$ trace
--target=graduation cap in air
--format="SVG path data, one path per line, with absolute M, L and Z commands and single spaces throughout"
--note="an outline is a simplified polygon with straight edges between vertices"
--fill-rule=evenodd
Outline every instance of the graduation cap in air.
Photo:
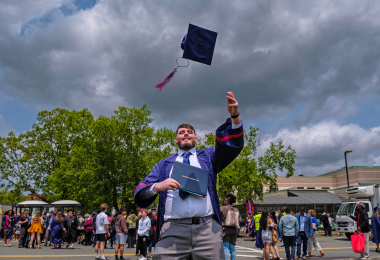
M 217 37 L 217 33 L 194 25 L 189 24 L 188 32 L 183 38 L 181 45 L 181 49 L 184 50 L 183 56 L 176 59 L 177 66 L 164 80 L 164 81 L 156 85 L 155 88 L 158 88 L 161 92 L 164 87 L 167 84 L 173 79 L 174 75 L 179 67 L 186 67 L 190 64 L 189 60 L 199 62 L 207 65 L 211 65 L 213 55 Z M 181 58 L 187 60 L 187 65 L 179 65 L 177 61 Z

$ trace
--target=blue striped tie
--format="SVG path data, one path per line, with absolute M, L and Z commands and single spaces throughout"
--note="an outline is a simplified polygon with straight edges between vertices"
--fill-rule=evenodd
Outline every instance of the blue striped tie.
M 189 159 L 190 153 L 184 153 L 183 156 L 183 163 L 189 165 L 190 165 L 190 163 Z M 179 196 L 184 200 L 188 197 L 189 193 L 185 192 L 186 191 L 179 190 Z

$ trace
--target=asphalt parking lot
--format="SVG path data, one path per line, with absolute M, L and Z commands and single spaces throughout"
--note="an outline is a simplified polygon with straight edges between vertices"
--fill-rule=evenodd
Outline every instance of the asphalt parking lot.
M 17 247 L 18 243 L 13 241 L 10 248 L 8 247 L 4 247 L 4 243 L 0 243 L 0 259 L 12 259 L 16 260 L 20 259 L 33 259 L 40 258 L 57 260 L 78 259 L 94 259 L 94 247 L 75 244 L 74 249 L 68 249 L 64 248 L 55 250 L 50 247 L 42 247 L 39 249 L 31 249 L 19 248 Z M 360 256 L 352 251 L 350 240 L 344 237 L 329 237 L 321 236 L 317 238 L 326 254 L 322 259 L 343 259 L 345 260 L 356 259 Z M 239 260 L 262 259 L 262 251 L 254 246 L 255 242 L 245 241 L 239 238 L 236 246 L 237 258 Z M 125 249 L 124 256 L 126 259 L 135 260 L 139 258 L 135 254 L 135 249 Z M 375 253 L 375 245 L 370 241 L 370 255 L 371 259 L 380 259 L 380 253 Z M 106 248 L 105 253 L 108 258 L 112 260 L 114 259 L 114 250 Z M 284 246 L 283 248 L 279 242 L 278 246 L 280 255 L 282 259 L 286 259 Z M 319 259 L 317 252 L 313 251 L 312 253 L 314 257 L 307 259 Z

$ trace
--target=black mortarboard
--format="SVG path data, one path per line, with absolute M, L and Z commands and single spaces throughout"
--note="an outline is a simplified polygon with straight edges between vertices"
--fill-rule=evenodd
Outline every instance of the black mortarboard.
M 184 51 L 183 58 L 188 59 L 205 64 L 211 65 L 213 55 L 217 37 L 217 33 L 194 25 L 189 24 L 188 33 L 184 38 L 182 42 L 181 47 Z
M 187 60 L 187 65 L 179 65 L 177 60 L 182 57 L 176 58 L 177 66 L 164 80 L 164 81 L 156 85 L 155 88 L 158 88 L 161 92 L 164 87 L 167 84 L 172 80 L 179 67 L 185 67 L 189 66 L 189 60 L 191 60 L 205 64 L 211 65 L 213 55 L 217 36 L 217 33 L 194 25 L 189 24 L 188 33 L 184 37 L 181 44 L 181 47 L 184 51 L 182 59 L 183 58 Z

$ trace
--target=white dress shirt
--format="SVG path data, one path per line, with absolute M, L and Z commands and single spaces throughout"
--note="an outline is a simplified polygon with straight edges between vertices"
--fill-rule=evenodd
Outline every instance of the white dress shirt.
M 305 231 L 305 222 L 306 216 L 304 215 L 305 216 L 300 215 L 300 231 Z
M 192 194 L 189 194 L 187 198 L 184 201 L 179 195 L 179 190 L 173 191 L 168 189 L 166 198 L 164 220 L 173 219 L 178 219 L 196 217 L 203 217 L 215 214 L 214 213 L 209 193 L 207 190 L 207 196 L 203 197 Z M 190 165 L 196 167 L 201 168 L 199 161 L 198 161 L 195 148 L 191 148 L 188 152 L 192 154 L 189 157 Z M 153 191 L 154 184 L 147 188 L 142 190 L 144 196 L 150 197 L 156 195 L 157 193 Z M 178 155 L 176 159 L 177 162 L 183 162 L 185 151 L 178 149 Z M 170 172 L 169 178 L 171 178 L 172 172 L 172 168 Z
M 174 191 L 168 190 L 165 204 L 165 208 L 164 221 L 171 219 L 178 219 L 196 217 L 204 217 L 215 214 L 214 213 L 209 192 L 208 190 L 205 198 L 190 193 L 184 201 L 179 195 L 179 190 Z M 193 148 L 188 151 L 192 154 L 189 157 L 190 165 L 196 167 L 201 168 L 200 164 L 197 157 L 195 148 Z M 154 184 L 142 190 L 141 191 L 141 196 L 148 198 L 156 195 L 157 193 L 153 191 Z M 183 156 L 186 152 L 180 149 L 178 151 L 178 155 L 175 161 L 183 163 Z M 233 129 L 239 128 L 241 124 L 236 125 L 232 124 Z M 172 168 L 170 172 L 169 178 L 171 178 L 172 172 Z

